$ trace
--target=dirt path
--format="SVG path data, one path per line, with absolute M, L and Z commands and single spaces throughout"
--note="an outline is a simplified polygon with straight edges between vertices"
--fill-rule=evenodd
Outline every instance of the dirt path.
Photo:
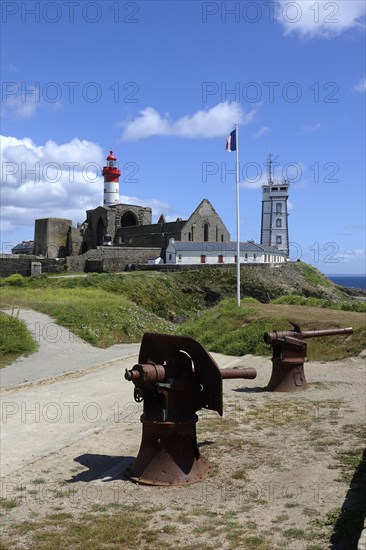
M 85 369 L 103 363 L 138 353 L 139 344 L 119 344 L 106 349 L 96 348 L 84 341 L 64 327 L 55 323 L 54 319 L 46 315 L 30 309 L 22 309 L 15 308 L 3 311 L 7 314 L 16 316 L 25 322 L 29 331 L 38 343 L 38 350 L 30 356 L 22 357 L 11 365 L 0 370 L 0 388 L 15 386 L 23 383 L 56 376 L 61 374 Z

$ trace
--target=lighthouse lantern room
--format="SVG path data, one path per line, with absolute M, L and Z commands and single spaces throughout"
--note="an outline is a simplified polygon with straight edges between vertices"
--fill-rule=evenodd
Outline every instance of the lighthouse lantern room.
M 103 168 L 102 174 L 104 177 L 104 206 L 111 206 L 116 205 L 120 203 L 119 190 L 119 180 L 121 173 L 118 167 L 117 159 L 114 154 L 112 150 L 110 150 L 110 154 L 106 158 L 107 164 Z

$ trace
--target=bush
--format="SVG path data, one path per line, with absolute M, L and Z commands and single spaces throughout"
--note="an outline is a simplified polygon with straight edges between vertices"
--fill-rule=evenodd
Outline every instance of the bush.
M 13 274 L 1 280 L 0 283 L 1 286 L 13 286 L 22 287 L 26 285 L 27 279 L 21 275 L 19 274 Z
M 37 344 L 28 331 L 24 322 L 16 318 L 0 312 L 0 367 L 3 367 L 15 360 L 20 355 L 32 353 L 36 348 Z

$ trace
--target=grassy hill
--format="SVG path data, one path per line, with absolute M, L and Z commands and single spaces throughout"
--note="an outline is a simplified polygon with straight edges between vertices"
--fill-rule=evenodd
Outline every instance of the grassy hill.
M 264 353 L 268 350 L 262 340 L 263 331 L 290 327 L 289 320 L 295 321 L 305 328 L 315 328 L 341 326 L 355 326 L 356 332 L 342 348 L 343 357 L 357 353 L 364 347 L 365 303 L 351 298 L 344 290 L 334 284 L 315 268 L 300 262 L 273 267 L 266 265 L 250 265 L 241 267 L 241 286 L 242 306 L 239 310 L 235 305 L 236 285 L 236 267 L 195 269 L 181 272 L 163 273 L 154 271 L 113 274 L 90 274 L 84 277 L 69 277 L 59 278 L 43 276 L 36 278 L 25 278 L 17 274 L 0 280 L 1 303 L 3 307 L 29 307 L 50 315 L 59 323 L 67 327 L 93 345 L 103 347 L 122 342 L 138 342 L 146 331 L 186 334 L 196 338 L 210 350 L 233 354 Z M 318 350 L 313 358 L 334 358 L 337 352 L 320 343 L 315 346 Z M 335 340 L 335 347 L 339 348 L 339 340 Z
M 354 333 L 350 336 L 337 336 L 308 339 L 308 357 L 313 360 L 331 360 L 340 359 L 358 354 L 365 348 L 366 342 L 365 313 L 330 309 L 315 304 L 311 306 L 282 304 L 275 301 L 268 304 L 263 304 L 251 298 L 243 300 L 239 309 L 234 299 L 226 299 L 216 306 L 205 311 L 196 319 L 186 322 L 179 327 L 180 334 L 193 337 L 198 340 L 209 350 L 231 355 L 241 355 L 248 354 L 263 355 L 270 354 L 271 350 L 263 341 L 264 332 L 275 330 L 292 330 L 291 322 L 298 323 L 303 330 L 312 330 L 330 328 L 354 327 Z

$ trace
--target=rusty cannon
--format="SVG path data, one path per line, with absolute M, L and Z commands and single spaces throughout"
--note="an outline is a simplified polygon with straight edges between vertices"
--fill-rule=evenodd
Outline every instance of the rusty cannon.
M 353 328 L 345 328 L 301 331 L 298 325 L 291 323 L 293 326 L 293 331 L 280 331 L 268 332 L 264 334 L 263 338 L 266 343 L 272 346 L 273 350 L 272 363 L 272 372 L 270 380 L 267 387 L 268 391 L 290 392 L 306 390 L 309 387 L 305 377 L 304 368 L 304 363 L 307 353 L 307 345 L 304 340 L 308 338 L 320 337 L 353 333 Z
M 141 484 L 158 485 L 179 485 L 198 482 L 208 475 L 209 467 L 200 454 L 196 436 L 197 410 L 206 409 L 217 411 L 222 417 L 223 411 L 223 401 L 222 380 L 226 378 L 241 378 L 254 379 L 257 374 L 255 368 L 231 369 L 220 370 L 215 361 L 202 345 L 192 338 L 152 333 L 145 333 L 142 340 L 138 362 L 131 370 L 126 369 L 125 379 L 134 383 L 134 397 L 137 402 L 143 401 L 143 412 L 141 420 L 143 426 L 141 443 L 138 455 L 128 474 L 131 480 Z

